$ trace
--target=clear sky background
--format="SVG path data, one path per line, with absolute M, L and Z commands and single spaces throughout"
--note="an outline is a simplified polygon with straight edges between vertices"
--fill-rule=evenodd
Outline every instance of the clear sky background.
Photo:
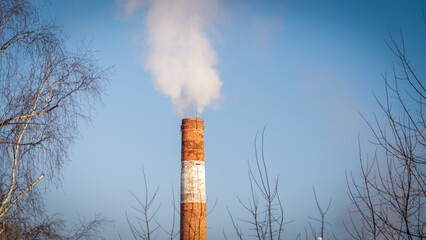
M 343 237 L 342 224 L 349 207 L 345 173 L 359 173 L 358 134 L 365 154 L 374 154 L 375 148 L 367 141 L 373 138 L 360 113 L 372 121 L 374 111 L 382 118 L 373 94 L 382 100 L 384 96 L 383 73 L 391 71 L 394 58 L 385 43 L 391 33 L 397 40 L 403 31 L 408 54 L 419 74 L 424 76 L 426 28 L 422 16 L 423 1 L 343 1 L 339 0 L 263 1 L 242 1 L 221 1 L 216 18 L 207 25 L 206 33 L 218 57 L 217 70 L 222 81 L 221 98 L 214 106 L 207 107 L 201 117 L 205 120 L 205 148 L 208 209 L 218 202 L 207 220 L 209 239 L 222 239 L 222 230 L 234 238 L 227 206 L 237 218 L 248 216 L 236 197 L 246 200 L 249 196 L 247 162 L 254 160 L 253 142 L 256 133 L 266 125 L 265 140 L 265 155 L 271 176 L 279 176 L 279 192 L 284 206 L 285 218 L 294 221 L 285 228 L 286 238 L 294 238 L 310 225 L 308 216 L 318 217 L 312 190 L 315 186 L 321 205 L 325 205 L 331 197 L 332 203 L 327 219 L 333 226 L 325 230 Z M 159 186 L 157 201 L 162 206 L 155 219 L 166 227 L 171 224 L 172 202 L 172 185 L 177 199 L 180 186 L 180 117 L 174 113 L 170 99 L 154 90 L 151 73 L 143 66 L 147 55 L 145 18 L 149 4 L 125 19 L 119 16 L 114 0 L 58 0 L 47 2 L 46 18 L 53 16 L 69 35 L 70 48 L 82 40 L 90 40 L 101 65 L 115 67 L 107 88 L 103 103 L 99 106 L 90 125 L 81 127 L 81 136 L 73 147 L 72 160 L 64 169 L 62 186 L 48 192 L 46 199 L 49 212 L 61 212 L 68 218 L 75 219 L 77 214 L 89 220 L 96 213 L 102 213 L 114 222 L 105 232 L 106 239 L 118 239 L 117 231 L 126 239 L 129 233 L 125 212 L 131 217 L 138 214 L 131 208 L 138 204 L 130 192 L 144 198 L 142 170 L 144 165 L 151 193 Z

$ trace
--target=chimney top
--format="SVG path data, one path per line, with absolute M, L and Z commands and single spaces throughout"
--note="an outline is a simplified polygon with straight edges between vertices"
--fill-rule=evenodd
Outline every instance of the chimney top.
M 200 129 L 198 128 L 204 129 L 204 120 L 201 118 L 183 118 L 182 121 L 181 130 L 188 129 Z

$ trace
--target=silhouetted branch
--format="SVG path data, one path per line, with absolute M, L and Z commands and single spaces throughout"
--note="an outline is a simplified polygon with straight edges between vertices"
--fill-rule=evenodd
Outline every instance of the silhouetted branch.
M 242 207 L 250 213 L 251 217 L 248 219 L 238 219 L 240 221 L 251 225 L 254 233 L 253 235 L 258 239 L 282 239 L 283 226 L 288 223 L 284 222 L 284 212 L 278 190 L 278 177 L 273 181 L 270 180 L 264 152 L 264 136 L 266 127 L 262 130 L 260 153 L 258 150 L 258 135 L 257 133 L 254 140 L 255 160 L 255 166 L 254 170 L 248 162 L 248 169 L 249 183 L 251 195 L 247 202 L 242 201 L 239 197 L 237 198 Z M 234 219 L 229 210 L 228 211 L 235 231 L 239 239 L 243 239 L 243 233 Z
M 385 124 L 379 121 L 378 117 L 374 116 L 374 121 L 369 121 L 363 117 L 374 136 L 376 145 L 380 151 L 380 156 L 376 153 L 372 162 L 362 156 L 361 147 L 359 142 L 359 154 L 361 170 L 360 183 L 351 175 L 346 177 L 349 191 L 349 195 L 354 207 L 349 213 L 350 221 L 344 225 L 352 239 L 422 239 L 426 238 L 425 230 L 426 222 L 424 207 L 426 203 L 426 176 L 425 172 L 426 160 L 425 154 L 426 146 L 426 123 L 423 109 L 426 101 L 426 90 L 422 80 L 416 73 L 412 64 L 408 59 L 403 35 L 401 30 L 399 43 L 390 35 L 387 45 L 396 58 L 398 62 L 392 66 L 392 74 L 391 79 L 384 73 L 385 91 L 385 100 L 380 100 L 376 97 L 377 102 L 386 120 Z

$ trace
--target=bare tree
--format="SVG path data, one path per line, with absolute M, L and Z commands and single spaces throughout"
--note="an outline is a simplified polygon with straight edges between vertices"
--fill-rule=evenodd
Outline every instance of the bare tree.
M 64 234 L 58 239 L 69 240 L 85 240 L 100 239 L 104 239 L 102 236 L 101 229 L 106 228 L 104 227 L 108 225 L 112 222 L 100 214 L 96 214 L 93 219 L 85 220 L 78 216 L 78 222 L 72 223 L 71 227 L 65 225 L 64 229 L 60 232 L 67 232 Z
M 347 177 L 349 196 L 355 208 L 350 211 L 350 220 L 345 224 L 350 236 L 354 239 L 426 239 L 426 219 L 425 215 L 426 191 L 426 165 L 425 152 L 426 140 L 425 136 L 426 125 L 424 111 L 426 92 L 424 82 L 416 72 L 414 65 L 408 59 L 402 32 L 401 39 L 398 43 L 391 35 L 387 45 L 398 60 L 393 66 L 392 77 L 384 76 L 386 97 L 383 101 L 376 99 L 386 120 L 386 124 L 381 123 L 376 116 L 373 122 L 366 120 L 374 136 L 377 150 L 372 160 L 363 158 L 360 145 L 360 161 L 361 167 L 360 182 L 352 174 Z
M 61 168 L 68 160 L 68 148 L 73 142 L 78 133 L 78 126 L 81 120 L 89 120 L 91 111 L 100 98 L 107 70 L 102 68 L 93 60 L 92 53 L 89 47 L 83 46 L 77 51 L 69 51 L 65 48 L 64 35 L 59 28 L 52 23 L 47 23 L 40 20 L 36 9 L 33 8 L 28 0 L 2 0 L 0 4 L 0 161 L 0 234 L 1 236 L 10 225 L 27 224 L 26 220 L 36 216 L 40 219 L 43 204 L 40 191 L 35 186 L 44 178 L 54 184 L 59 181 Z
M 158 230 L 163 230 L 166 234 L 168 239 L 174 240 L 180 232 L 175 230 L 176 222 L 176 213 L 178 210 L 175 203 L 174 189 L 172 186 L 173 198 L 172 202 L 173 208 L 172 221 L 172 225 L 170 230 L 168 230 L 159 223 L 155 218 L 156 214 L 160 210 L 161 204 L 156 204 L 155 202 L 159 189 L 158 185 L 157 187 L 152 195 L 150 194 L 145 172 L 143 166 L 142 168 L 143 177 L 144 183 L 144 197 L 140 198 L 133 193 L 131 193 L 138 203 L 138 207 L 133 207 L 140 215 L 133 218 L 135 219 L 130 219 L 126 211 L 126 217 L 129 228 L 132 235 L 135 240 L 140 239 L 144 240 L 157 239 L 158 235 Z M 119 235 L 120 239 L 122 239 L 120 233 Z
M 52 215 L 54 216 L 45 217 L 42 219 L 28 219 L 28 217 L 24 220 L 19 219 L 15 219 L 8 221 L 1 236 L 1 239 L 26 239 L 30 240 L 43 239 L 63 239 L 61 234 L 65 226 L 65 221 L 61 219 L 58 215 Z
M 23 221 L 18 219 L 17 221 L 9 221 L 0 239 L 11 239 L 18 240 L 22 239 L 29 240 L 51 239 L 64 240 L 80 240 L 103 239 L 100 231 L 107 225 L 111 223 L 111 222 L 101 215 L 96 215 L 92 220 L 83 220 L 78 216 L 78 222 L 65 221 L 59 214 L 53 214 L 55 215 L 48 216 L 41 219 L 28 219 L 28 217 Z
M 320 231 L 320 235 L 321 239 L 324 239 L 324 233 L 325 225 L 327 225 L 331 226 L 331 224 L 325 220 L 325 217 L 330 208 L 332 200 L 331 198 L 325 210 L 320 206 L 315 189 L 313 186 L 313 191 L 315 200 L 319 214 L 320 214 L 320 220 L 319 218 L 309 217 L 311 219 L 320 223 L 321 224 Z M 310 228 L 313 235 L 313 237 L 315 240 L 318 236 L 318 234 L 314 227 L 310 223 Z
M 140 200 L 135 194 L 131 193 L 138 202 L 140 207 L 132 207 L 137 211 L 142 214 L 142 217 L 136 217 L 136 223 L 132 223 L 128 217 L 127 212 L 126 215 L 127 221 L 132 234 L 135 239 L 141 239 L 145 240 L 156 239 L 155 235 L 154 235 L 159 228 L 158 224 L 153 227 L 154 218 L 161 206 L 160 203 L 151 213 L 153 205 L 155 202 L 156 197 L 158 193 L 159 187 L 157 186 L 156 190 L 152 196 L 149 195 L 149 191 L 145 173 L 144 168 L 142 168 L 143 175 L 144 181 L 145 192 L 145 196 L 143 200 Z
M 251 216 L 250 219 L 237 219 L 241 222 L 251 225 L 253 232 L 252 234 L 247 234 L 247 236 L 253 236 L 257 239 L 282 239 L 283 228 L 286 223 L 284 220 L 284 210 L 279 196 L 278 187 L 278 177 L 273 180 L 270 178 L 267 167 L 264 151 L 264 141 L 265 127 L 262 132 L 260 149 L 259 153 L 257 139 L 258 134 L 256 134 L 254 142 L 255 156 L 255 169 L 253 170 L 249 163 L 248 167 L 249 183 L 251 195 L 246 203 L 239 198 L 238 199 L 243 208 L 247 210 Z M 242 230 L 228 209 L 229 214 L 235 231 L 239 239 L 245 239 L 244 234 Z M 226 235 L 224 232 L 224 236 L 226 239 Z

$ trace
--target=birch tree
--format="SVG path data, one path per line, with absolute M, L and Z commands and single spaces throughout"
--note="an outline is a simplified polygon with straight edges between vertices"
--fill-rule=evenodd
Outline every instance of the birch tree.
M 74 141 L 78 133 L 79 123 L 89 120 L 91 111 L 100 98 L 108 70 L 101 68 L 93 58 L 93 54 L 88 46 L 81 46 L 77 50 L 69 51 L 65 46 L 65 38 L 60 28 L 53 23 L 40 20 L 37 11 L 28 0 L 1 0 L 0 6 L 0 167 L 0 235 L 5 234 L 12 225 L 24 224 L 25 220 L 42 214 L 43 203 L 41 193 L 37 187 L 42 181 L 56 184 L 60 179 L 62 166 L 69 160 L 69 147 Z

